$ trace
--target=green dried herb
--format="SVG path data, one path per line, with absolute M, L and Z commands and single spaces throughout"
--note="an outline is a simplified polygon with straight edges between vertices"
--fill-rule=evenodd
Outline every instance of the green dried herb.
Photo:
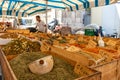
M 28 64 L 35 60 L 36 60 L 45 56 L 46 56 L 46 55 L 39 53 L 30 53 L 28 54 L 24 53 L 19 55 L 18 56 L 10 61 L 10 64 L 15 74 L 18 79 L 19 80 L 71 80 L 75 79 L 79 77 L 78 75 L 74 73 L 73 69 L 75 68 L 73 67 L 69 64 L 63 60 L 56 57 L 53 57 L 54 61 L 54 66 L 52 71 L 46 74 L 40 75 L 38 75 L 31 73 L 28 67 Z
M 63 40 L 59 40 L 59 43 L 66 43 L 68 41 L 65 39 L 61 39 Z
M 38 42 L 34 42 L 29 40 L 25 38 L 20 38 L 22 37 L 18 38 L 14 40 L 13 40 L 6 45 L 2 47 L 3 52 L 4 50 L 5 55 L 11 55 L 12 53 L 12 55 L 24 53 L 22 52 L 36 52 L 40 51 L 40 43 Z

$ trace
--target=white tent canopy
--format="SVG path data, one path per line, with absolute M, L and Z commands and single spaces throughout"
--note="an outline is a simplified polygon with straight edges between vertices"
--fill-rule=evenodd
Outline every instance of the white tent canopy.
M 23 16 L 30 15 L 41 12 L 41 11 L 45 11 L 46 9 L 46 6 L 49 6 L 48 7 L 47 9 L 54 8 L 67 9 L 71 11 L 75 10 L 79 10 L 83 8 L 88 8 L 100 6 L 106 5 L 110 5 L 109 4 L 117 2 L 117 0 L 4 0 L 0 0 L 1 4 L 0 2 L 0 15 L 8 15 L 19 16 Z M 47 5 L 46 5 L 46 1 L 47 1 Z

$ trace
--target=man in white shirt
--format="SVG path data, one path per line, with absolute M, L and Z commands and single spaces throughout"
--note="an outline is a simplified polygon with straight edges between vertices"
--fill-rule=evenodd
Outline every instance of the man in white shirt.
M 45 23 L 41 20 L 39 14 L 37 17 L 36 15 L 37 26 L 36 24 L 36 29 L 41 32 L 46 32 L 47 30 Z

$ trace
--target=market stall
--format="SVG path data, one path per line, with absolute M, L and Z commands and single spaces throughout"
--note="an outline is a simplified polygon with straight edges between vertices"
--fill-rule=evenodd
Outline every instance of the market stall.
M 33 80 L 64 80 L 115 80 L 119 80 L 120 78 L 120 72 L 119 68 L 120 60 L 120 53 L 119 49 L 120 49 L 119 43 L 120 45 L 120 41 L 119 39 L 109 38 L 107 37 L 101 38 L 101 36 L 95 37 L 97 36 L 89 36 L 73 34 L 69 34 L 71 33 L 69 32 L 65 29 L 69 27 L 66 27 L 62 30 L 64 31 L 62 35 L 58 33 L 54 34 L 50 34 L 38 32 L 33 33 L 28 30 L 15 30 L 11 29 L 4 31 L 6 32 L 1 33 L 0 38 L 1 45 L 0 46 L 1 47 L 0 52 L 0 60 L 4 77 L 2 77 L 6 80 L 28 80 L 26 79 Z M 22 17 L 25 13 L 28 15 L 32 15 L 38 12 L 40 12 L 49 9 L 50 7 L 55 8 L 59 8 L 64 9 L 67 7 L 68 10 L 79 10 L 78 6 L 81 8 L 89 8 L 95 6 L 107 5 L 113 3 L 117 0 L 109 0 L 101 1 L 91 0 L 85 1 L 87 0 L 82 1 L 78 0 L 71 1 L 67 0 L 61 1 L 48 0 L 46 3 L 46 1 L 30 0 L 32 1 L 24 0 L 12 0 L 8 1 L 2 0 L 1 6 L 4 6 L 4 4 L 9 4 L 6 6 L 9 6 L 8 11 L 7 9 L 7 14 L 12 14 L 11 9 L 16 12 L 14 16 L 18 16 L 19 18 L 19 12 L 22 11 Z M 3 39 L 6 40 L 10 39 L 7 43 L 3 44 L 2 43 Z M 99 40 L 102 40 L 102 45 L 99 44 Z M 13 3 L 15 5 L 10 8 L 10 7 Z M 16 5 L 20 5 L 18 8 L 18 6 L 15 8 Z M 47 15 L 47 10 L 46 12 L 46 17 Z M 0 9 L 2 10 L 4 7 Z
M 29 71 L 28 70 L 28 66 L 31 62 L 43 57 L 44 56 L 51 55 L 55 58 L 53 59 L 55 63 L 53 68 L 52 71 L 54 71 L 54 69 L 60 68 L 60 65 L 64 67 L 65 73 L 67 73 L 66 71 L 68 71 L 66 67 L 65 69 L 65 65 L 70 65 L 72 66 L 68 68 L 73 72 L 72 75 L 74 73 L 74 75 L 80 75 L 77 77 L 78 76 L 69 77 L 70 79 L 89 80 L 106 80 L 109 78 L 111 80 L 119 80 L 119 59 L 120 55 L 119 50 L 119 39 L 110 38 L 106 38 L 102 39 L 105 41 L 105 46 L 103 47 L 99 47 L 98 44 L 99 37 L 95 38 L 91 36 L 76 35 L 72 35 L 62 36 L 57 34 L 55 35 L 40 33 L 26 33 L 28 34 L 22 33 L 15 32 L 13 33 L 8 33 L 10 32 L 3 34 L 0 37 L 4 39 L 8 38 L 12 38 L 13 40 L 7 44 L 3 46 L 1 44 L 1 62 L 3 70 L 4 76 L 5 76 L 5 80 L 7 80 L 11 78 L 11 80 L 22 79 L 26 79 L 28 75 L 30 79 L 35 79 L 35 75 L 31 77 L 29 76 L 34 75 Z M 54 73 L 55 72 L 49 72 L 49 73 L 39 76 L 40 80 L 41 79 L 48 75 L 52 75 L 45 78 L 51 78 L 51 80 Z M 66 74 L 62 75 L 61 73 L 55 73 L 57 75 L 61 75 L 61 77 L 57 77 L 59 80 L 62 76 L 64 80 L 69 78 L 64 76 L 66 76 Z M 66 63 L 61 62 L 61 59 L 66 62 Z M 56 61 L 59 61 L 56 59 L 60 59 L 58 64 Z M 7 74 L 6 71 L 7 71 L 9 75 L 5 75 Z M 20 35 L 16 35 L 16 33 L 17 33 Z M 108 77 L 108 75 L 112 75 L 110 76 Z M 78 38 L 78 39 L 76 38 L 77 36 Z M 40 41 L 41 45 L 39 43 Z M 28 60 L 27 62 L 25 61 Z

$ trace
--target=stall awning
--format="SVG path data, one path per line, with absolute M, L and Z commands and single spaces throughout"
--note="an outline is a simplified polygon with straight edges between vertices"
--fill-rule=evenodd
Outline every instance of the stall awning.
M 21 15 L 22 16 L 35 14 L 46 10 L 46 1 L 48 1 L 48 5 L 47 3 L 48 9 L 52 8 L 67 9 L 71 11 L 75 10 L 79 10 L 85 8 L 97 7 L 98 6 L 108 5 L 112 3 L 114 3 L 118 0 L 0 0 L 1 4 L 0 2 L 0 15 L 10 15 L 17 16 Z

